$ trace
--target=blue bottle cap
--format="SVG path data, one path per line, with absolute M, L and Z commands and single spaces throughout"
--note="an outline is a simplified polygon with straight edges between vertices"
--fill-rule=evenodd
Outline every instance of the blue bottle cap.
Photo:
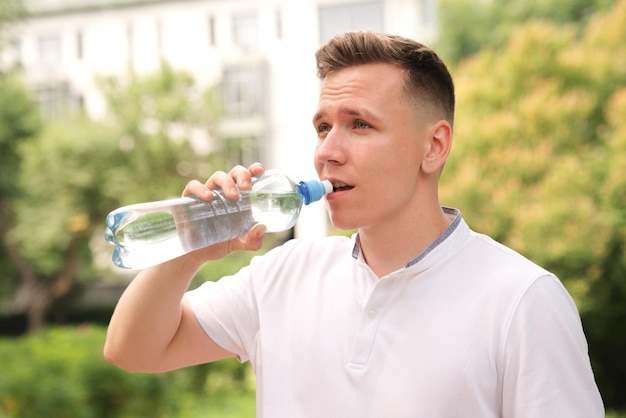
M 319 200 L 327 194 L 332 192 L 333 188 L 331 183 L 327 180 L 322 181 L 314 180 L 308 181 L 301 181 L 296 187 L 296 189 L 300 195 L 304 199 L 304 203 L 307 205 L 311 203 Z

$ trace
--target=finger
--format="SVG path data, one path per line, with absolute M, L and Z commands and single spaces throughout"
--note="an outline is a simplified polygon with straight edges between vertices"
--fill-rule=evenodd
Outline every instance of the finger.
M 225 196 L 231 199 L 236 199 L 240 196 L 235 181 L 231 175 L 222 171 L 218 171 L 211 175 L 204 185 L 210 190 L 220 189 L 224 192 Z
M 247 190 L 251 189 L 252 182 L 252 178 L 261 175 L 265 170 L 262 164 L 258 163 L 253 163 L 247 168 L 239 165 L 235 167 L 231 170 L 230 175 L 235 181 L 237 186 L 240 190 Z
M 261 163 L 257 162 L 251 164 L 248 168 L 248 169 L 254 178 L 255 177 L 259 176 L 265 172 L 265 168 L 264 167 Z
M 253 163 L 248 168 L 238 165 L 232 168 L 229 173 L 218 171 L 209 177 L 204 186 L 209 190 L 221 189 L 226 197 L 230 199 L 237 199 L 239 196 L 239 189 L 244 190 L 249 190 L 251 187 L 252 177 L 261 175 L 265 170 L 262 164 L 258 163 Z M 201 192 L 206 194 L 206 191 Z
M 260 250 L 263 244 L 263 240 L 268 227 L 262 224 L 256 224 L 253 228 L 247 235 L 247 239 L 250 245 L 248 250 L 255 251 Z
M 202 199 L 208 200 L 213 197 L 212 191 L 199 181 L 195 180 L 190 180 L 187 184 L 185 188 L 182 193 L 182 197 L 192 196 L 196 196 Z
M 229 252 L 236 251 L 257 251 L 261 249 L 263 244 L 263 239 L 265 235 L 267 228 L 264 224 L 258 224 L 253 227 L 245 237 L 242 237 L 233 241 Z
M 249 190 L 251 187 L 251 182 L 253 174 L 251 173 L 249 169 L 242 166 L 238 165 L 231 170 L 229 174 L 234 180 L 238 188 L 242 190 Z

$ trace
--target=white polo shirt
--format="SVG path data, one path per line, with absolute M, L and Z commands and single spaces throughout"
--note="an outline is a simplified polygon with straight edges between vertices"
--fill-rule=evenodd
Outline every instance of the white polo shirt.
M 472 232 L 456 210 L 447 209 L 454 222 L 433 245 L 404 268 L 378 279 L 359 254 L 358 238 L 330 237 L 317 240 L 292 240 L 254 260 L 234 276 L 207 283 L 186 294 L 201 325 L 212 339 L 243 361 L 251 361 L 257 377 L 257 417 L 358 417 L 491 418 L 501 417 L 592 418 L 604 416 L 602 403 L 592 372 L 580 320 L 574 302 L 556 277 L 518 254 L 483 235 Z

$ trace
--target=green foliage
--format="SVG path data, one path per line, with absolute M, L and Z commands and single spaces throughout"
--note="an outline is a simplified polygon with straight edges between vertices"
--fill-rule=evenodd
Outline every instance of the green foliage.
M 80 236 L 85 243 L 97 228 L 96 223 L 100 222 L 109 206 L 118 202 L 114 196 L 107 195 L 107 175 L 110 171 L 111 161 L 120 161 L 123 155 L 111 140 L 114 136 L 114 131 L 80 116 L 69 120 L 47 124 L 42 134 L 35 140 L 25 143 L 20 149 L 24 165 L 18 178 L 22 194 L 15 202 L 17 217 L 9 237 L 20 250 L 21 255 L 39 276 L 52 278 L 67 261 L 63 255 L 73 239 Z
M 558 275 L 574 296 L 583 317 L 597 378 L 608 406 L 626 407 L 620 394 L 626 392 L 626 364 L 622 355 L 626 350 L 626 309 L 622 301 L 626 299 L 626 137 L 626 40 L 626 0 L 620 0 L 609 13 L 596 15 L 583 30 L 539 21 L 516 29 L 503 49 L 487 49 L 461 64 L 456 71 L 458 106 L 454 150 L 448 162 L 442 183 L 442 202 L 463 209 L 465 217 L 476 230 L 486 233 L 512 247 Z
M 12 200 L 19 192 L 19 188 L 16 184 L 16 174 L 19 170 L 21 165 L 21 157 L 17 150 L 20 143 L 30 140 L 37 132 L 41 125 L 36 104 L 30 97 L 27 88 L 20 80 L 16 71 L 4 68 L 0 64 L 0 244 L 4 243 L 5 236 L 13 220 L 13 209 Z M 12 289 L 15 284 L 15 278 L 17 269 L 13 264 L 5 245 L 0 245 L 0 302 Z M 0 55 L 7 42 L 6 31 L 6 26 L 23 13 L 22 2 L 18 0 L 8 0 L 0 2 Z
M 17 183 L 16 173 L 20 171 L 22 159 L 18 149 L 21 144 L 31 140 L 41 127 L 37 106 L 30 98 L 27 90 L 14 72 L 4 72 L 0 71 L 0 103 L 10 103 L 10 105 L 0 105 L 0 242 L 2 242 L 13 220 L 14 210 L 12 201 L 18 194 L 20 189 Z M 12 264 L 4 245 L 0 245 L 0 299 L 11 291 L 11 287 L 15 285 L 16 268 Z
M 82 326 L 78 328 L 52 328 L 32 336 L 15 340 L 7 339 L 0 340 L 0 358 L 4 359 L 0 378 L 0 417 L 7 418 L 71 417 L 76 418 L 187 417 L 202 416 L 197 405 L 201 404 L 208 408 L 219 407 L 224 393 L 237 394 L 249 393 L 251 389 L 248 382 L 249 370 L 234 360 L 195 367 L 157 375 L 128 373 L 109 364 L 103 358 L 101 352 L 105 336 L 104 329 L 91 326 Z
M 117 195 L 124 196 L 124 201 L 136 202 L 160 199 L 180 194 L 184 179 L 192 177 L 206 177 L 215 170 L 224 168 L 222 159 L 217 155 L 196 150 L 207 146 L 215 123 L 220 114 L 220 110 L 216 103 L 215 89 L 199 90 L 190 74 L 180 71 L 176 71 L 164 61 L 159 72 L 141 78 L 131 72 L 126 80 L 111 78 L 100 79 L 100 84 L 109 106 L 109 120 L 120 130 L 116 145 L 127 153 L 128 159 L 115 163 L 117 175 L 109 183 L 123 186 L 124 190 L 117 190 Z
M 153 416 L 168 416 L 166 412 L 177 406 L 169 402 L 177 397 L 167 392 L 174 390 L 173 376 L 131 375 L 115 368 L 104 361 L 100 352 L 105 335 L 101 329 L 85 327 L 74 332 L 62 329 L 50 329 L 35 336 L 17 341 L 5 340 L 0 343 L 0 352 L 3 359 L 3 372 L 0 378 L 0 415 L 4 417 L 70 417 Z
M 34 136 L 40 128 L 40 121 L 36 104 L 32 101 L 26 88 L 14 72 L 6 73 L 0 72 L 0 102 L 12 104 L 8 106 L 4 105 L 0 106 L 0 198 L 14 194 L 16 189 L 15 180 L 15 174 L 19 168 L 20 162 L 20 156 L 18 152 L 18 145 Z
M 10 176 L 3 176 L 0 186 L 6 184 L 21 192 L 10 199 L 17 215 L 6 230 L 7 241 L 14 255 L 12 262 L 20 265 L 21 282 L 14 305 L 29 311 L 29 325 L 36 328 L 41 322 L 41 316 L 55 300 L 68 294 L 77 282 L 87 280 L 94 276 L 92 249 L 107 248 L 102 237 L 105 216 L 109 211 L 127 204 L 179 196 L 188 178 L 203 178 L 220 166 L 220 157 L 197 152 L 196 148 L 206 148 L 211 126 L 220 110 L 214 107 L 212 90 L 199 90 L 188 74 L 174 70 L 164 63 L 157 73 L 141 78 L 131 72 L 126 80 L 109 78 L 100 81 L 110 109 L 107 119 L 98 121 L 90 120 L 83 114 L 49 122 L 37 137 L 18 146 L 19 132 L 32 132 L 32 122 L 17 94 L 7 96 L 16 106 L 0 108 L 0 148 L 4 135 L 11 140 L 0 160 L 7 156 L 10 163 L 1 165 L 2 169 L 11 170 Z M 2 110 L 9 109 L 4 120 Z
M 184 417 L 213 418 L 248 418 L 256 416 L 256 404 L 255 393 L 251 391 L 242 392 L 236 391 L 228 391 L 219 394 L 212 399 L 206 399 L 204 402 L 200 401 L 195 408 Z M 612 416 L 609 418 L 626 418 L 624 417 Z
M 500 48 L 506 44 L 512 32 L 521 25 L 534 21 L 547 21 L 553 24 L 562 25 L 573 23 L 583 27 L 594 14 L 608 11 L 617 0 L 527 0 L 523 1 L 515 0 L 441 0 L 439 4 L 439 12 L 440 34 L 437 42 L 436 49 L 449 63 L 457 63 L 483 49 Z
M 26 15 L 26 11 L 22 0 L 2 0 L 0 3 L 0 49 L 2 48 L 4 43 L 7 40 L 3 37 L 6 26 L 16 19 L 22 17 Z

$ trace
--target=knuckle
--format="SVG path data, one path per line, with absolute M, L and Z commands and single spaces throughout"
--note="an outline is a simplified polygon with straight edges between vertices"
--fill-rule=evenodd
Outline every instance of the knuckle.
M 242 171 L 247 170 L 246 168 L 241 165 L 237 165 L 233 167 L 230 172 L 232 175 L 236 175 L 236 174 L 241 172 Z

